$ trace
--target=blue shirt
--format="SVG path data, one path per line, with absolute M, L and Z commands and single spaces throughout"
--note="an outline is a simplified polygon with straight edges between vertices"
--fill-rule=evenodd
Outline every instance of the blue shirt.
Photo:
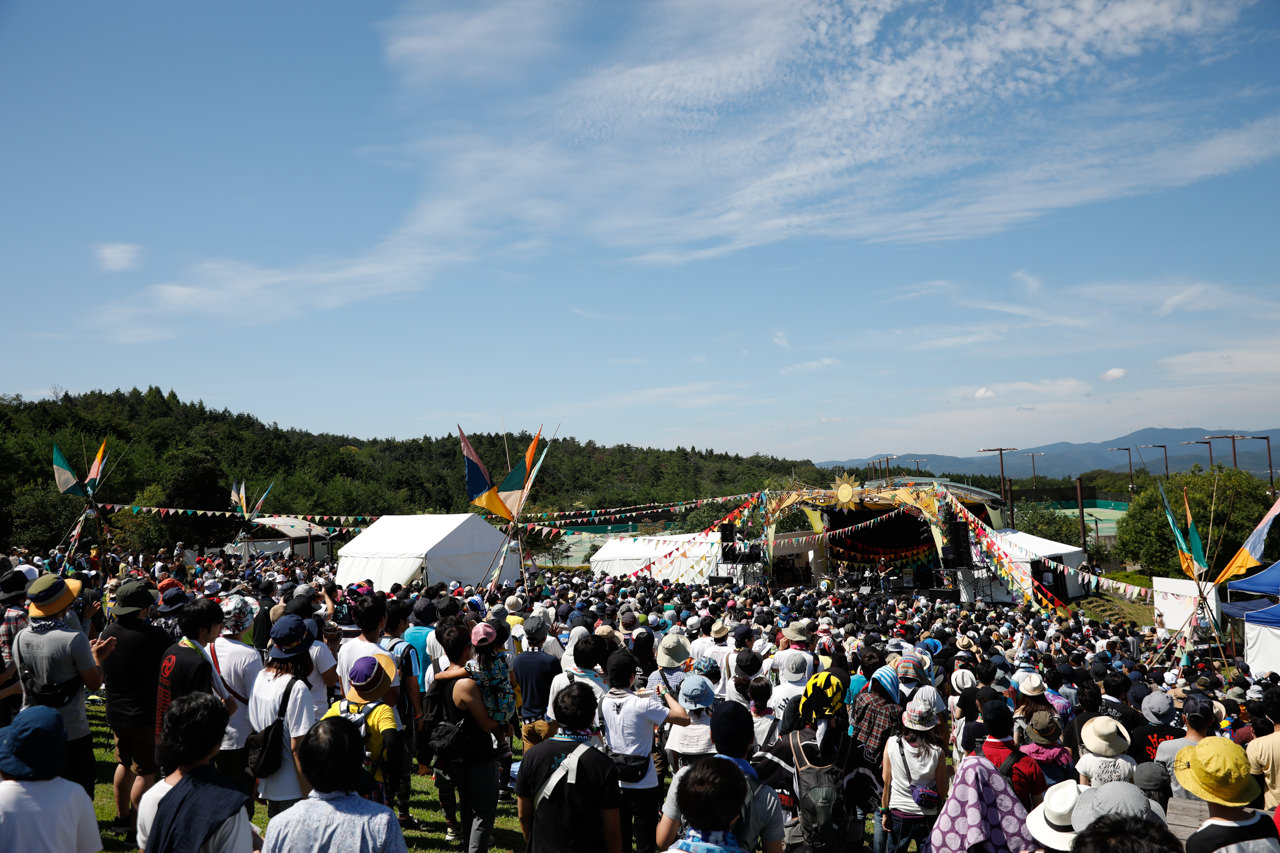
M 426 639 L 434 630 L 433 626 L 411 626 L 404 631 L 403 639 L 411 645 L 417 652 L 417 658 L 420 667 L 430 666 L 430 658 L 426 649 Z
M 313 853 L 408 853 L 398 821 L 391 809 L 363 798 L 352 792 L 313 793 L 271 820 L 264 839 L 263 853 L 286 853 L 303 850 Z

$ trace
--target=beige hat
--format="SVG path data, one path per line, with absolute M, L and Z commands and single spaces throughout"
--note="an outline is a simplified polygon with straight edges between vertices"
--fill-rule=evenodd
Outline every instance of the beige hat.
M 1072 825 L 1072 815 L 1081 793 L 1090 789 L 1086 786 L 1080 785 L 1073 780 L 1067 780 L 1051 787 L 1045 792 L 1043 802 L 1028 814 L 1026 824 L 1033 838 L 1049 850 L 1067 851 L 1071 849 L 1076 835 Z
M 1081 731 L 1081 739 L 1085 747 L 1093 754 L 1105 757 L 1111 757 L 1121 755 L 1127 751 L 1131 742 L 1130 734 L 1121 722 L 1105 715 L 1100 715 L 1087 721 Z
M 969 651 L 973 649 L 974 645 L 973 640 L 966 635 L 962 635 L 956 638 L 956 648 L 962 651 Z
M 668 668 L 681 668 L 691 656 L 690 646 L 687 640 L 683 635 L 667 634 L 660 642 L 655 654 L 656 663 L 661 667 Z
M 729 632 L 728 626 L 721 620 L 718 620 L 713 623 L 711 630 L 711 637 L 714 639 L 720 639 L 726 637 Z
M 1044 695 L 1046 688 L 1043 677 L 1038 673 L 1032 673 L 1020 681 L 1019 688 L 1019 692 L 1025 696 L 1035 696 Z

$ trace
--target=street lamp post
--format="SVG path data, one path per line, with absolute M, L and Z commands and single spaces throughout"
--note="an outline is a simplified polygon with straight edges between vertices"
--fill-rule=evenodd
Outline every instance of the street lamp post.
M 1214 436 L 1204 436 L 1204 440 L 1221 439 L 1230 439 L 1232 448 L 1232 467 L 1238 469 L 1236 440 L 1252 438 L 1250 436 L 1236 435 L 1216 435 Z
M 1023 455 L 1031 457 L 1032 470 L 1033 474 L 1033 492 L 1037 487 L 1037 479 L 1035 457 L 1046 455 L 1046 452 L 1030 452 Z
M 1183 441 L 1179 443 L 1183 445 L 1202 444 L 1208 446 L 1209 450 L 1210 469 L 1212 470 L 1214 466 L 1212 443 L 1210 441 L 1200 440 L 1195 440 L 1193 441 Z
M 1134 480 L 1132 462 L 1132 455 L 1131 448 L 1127 447 L 1121 448 L 1107 448 L 1108 451 L 1124 451 L 1128 454 L 1129 482 L 1129 490 L 1131 498 L 1134 491 Z
M 1148 448 L 1162 448 L 1164 452 L 1164 461 L 1166 477 L 1166 482 L 1169 478 L 1169 471 L 1167 445 L 1165 444 L 1149 444 L 1147 445 L 1142 445 L 1139 447 Z
M 1018 448 L 1006 447 L 998 447 L 996 448 L 981 449 L 977 452 L 998 452 L 1000 460 L 1000 474 L 1001 496 L 1006 502 L 1009 507 L 1010 513 L 1010 526 L 1013 527 L 1014 513 L 1011 490 L 1006 494 L 1006 486 L 1005 473 L 1002 453 L 1016 451 Z
M 1270 441 L 1270 437 L 1266 435 L 1262 436 L 1248 436 L 1247 438 L 1255 440 L 1265 440 L 1267 449 L 1267 458 L 1269 481 L 1269 496 L 1275 497 L 1274 475 L 1272 461 Z
M 910 463 L 914 463 L 916 467 L 917 475 L 921 475 L 920 464 L 929 460 L 926 458 L 921 458 L 917 459 L 904 460 Z

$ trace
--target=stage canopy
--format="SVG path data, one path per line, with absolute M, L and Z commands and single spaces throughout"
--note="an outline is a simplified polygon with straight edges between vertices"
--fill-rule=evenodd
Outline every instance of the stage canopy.
M 655 537 L 621 537 L 608 540 L 591 559 L 591 571 L 602 571 L 612 576 L 628 576 L 652 564 L 652 569 L 644 574 L 659 580 L 667 579 L 692 583 L 703 583 L 710 574 L 716 574 L 720 559 L 720 540 L 718 535 L 701 534 L 680 534 Z
M 1253 576 L 1228 582 L 1227 586 L 1230 591 L 1248 592 L 1269 595 L 1280 595 L 1280 560 Z
M 465 585 L 476 585 L 489 580 L 487 572 L 506 540 L 504 535 L 478 515 L 466 513 L 445 515 L 382 516 L 339 550 L 339 564 L 335 582 L 344 585 L 371 578 L 377 590 L 387 590 L 395 583 L 406 584 L 423 575 L 424 583 L 455 581 Z M 516 581 L 519 576 L 519 564 L 513 547 L 503 562 L 501 581 Z

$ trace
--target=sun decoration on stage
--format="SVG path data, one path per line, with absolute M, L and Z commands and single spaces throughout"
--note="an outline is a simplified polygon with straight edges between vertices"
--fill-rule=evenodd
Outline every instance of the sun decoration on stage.
M 847 510 L 856 509 L 855 499 L 860 485 L 850 474 L 840 476 L 832 486 L 837 509 Z

